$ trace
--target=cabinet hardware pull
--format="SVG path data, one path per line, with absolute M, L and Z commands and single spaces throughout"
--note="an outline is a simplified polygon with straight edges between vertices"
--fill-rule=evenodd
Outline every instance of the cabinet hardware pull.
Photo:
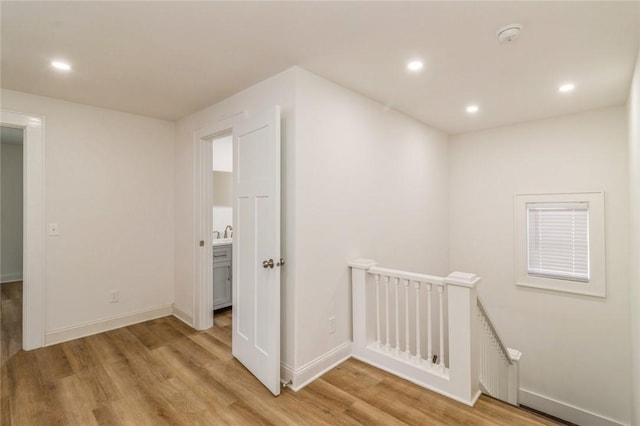
M 269 259 L 268 261 L 266 260 L 262 262 L 263 267 L 266 268 L 273 268 L 274 266 L 274 261 L 273 259 Z
M 276 266 L 281 267 L 279 266 L 284 266 L 285 264 L 285 260 L 282 258 L 280 258 L 280 260 L 277 264 L 276 262 Z

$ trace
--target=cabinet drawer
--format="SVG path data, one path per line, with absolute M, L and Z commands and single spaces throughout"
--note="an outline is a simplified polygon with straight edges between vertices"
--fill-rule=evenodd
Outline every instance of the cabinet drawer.
M 231 259 L 231 246 L 227 246 L 223 247 L 217 247 L 213 249 L 213 263 L 228 261 Z

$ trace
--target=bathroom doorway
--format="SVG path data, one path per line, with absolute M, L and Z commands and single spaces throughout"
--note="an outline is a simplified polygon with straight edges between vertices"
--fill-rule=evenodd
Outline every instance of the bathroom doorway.
M 212 255 L 212 261 L 213 311 L 219 313 L 224 309 L 227 317 L 232 306 L 233 295 L 232 290 L 233 201 L 233 142 L 232 137 L 230 133 L 212 139 Z M 214 316 L 214 324 L 216 320 Z
M 233 135 L 234 127 L 243 117 L 239 114 L 202 128 L 195 135 L 195 172 L 194 235 L 198 248 L 195 253 L 193 305 L 193 327 L 199 330 L 205 330 L 214 326 L 214 295 L 213 286 L 214 272 L 217 280 L 228 277 L 232 284 L 232 272 L 233 210 L 233 191 L 225 183 L 230 178 L 233 185 Z M 231 289 L 224 298 L 231 306 L 233 302 Z M 217 308 L 222 308 L 222 296 L 216 292 Z M 217 258 L 214 266 L 214 248 Z M 214 154 L 214 141 L 216 146 Z

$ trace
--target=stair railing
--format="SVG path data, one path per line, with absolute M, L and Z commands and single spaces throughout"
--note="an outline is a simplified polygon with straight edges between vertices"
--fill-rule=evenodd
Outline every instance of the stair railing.
M 464 403 L 473 406 L 480 394 L 478 375 L 478 332 L 476 288 L 480 280 L 476 275 L 456 272 L 444 277 L 420 274 L 378 267 L 375 261 L 367 259 L 357 259 L 348 263 L 352 269 L 353 335 L 352 356 L 358 359 Z
M 490 396 L 518 406 L 519 371 L 519 362 L 521 355 L 519 351 L 507 348 L 498 334 L 480 299 L 477 298 L 477 310 L 479 330 L 479 380 L 482 391 Z
M 518 363 L 521 354 L 503 344 L 477 295 L 477 286 L 482 279 L 473 274 L 457 272 L 441 277 L 378 267 L 376 262 L 370 259 L 355 259 L 348 263 L 352 271 L 353 357 L 473 407 L 482 390 L 494 397 L 516 405 L 518 396 Z

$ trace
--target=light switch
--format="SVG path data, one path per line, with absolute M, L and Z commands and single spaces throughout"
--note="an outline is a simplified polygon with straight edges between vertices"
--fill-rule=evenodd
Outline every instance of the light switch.
M 60 235 L 59 229 L 59 225 L 56 223 L 50 223 L 48 226 L 48 235 L 51 236 L 56 236 Z

